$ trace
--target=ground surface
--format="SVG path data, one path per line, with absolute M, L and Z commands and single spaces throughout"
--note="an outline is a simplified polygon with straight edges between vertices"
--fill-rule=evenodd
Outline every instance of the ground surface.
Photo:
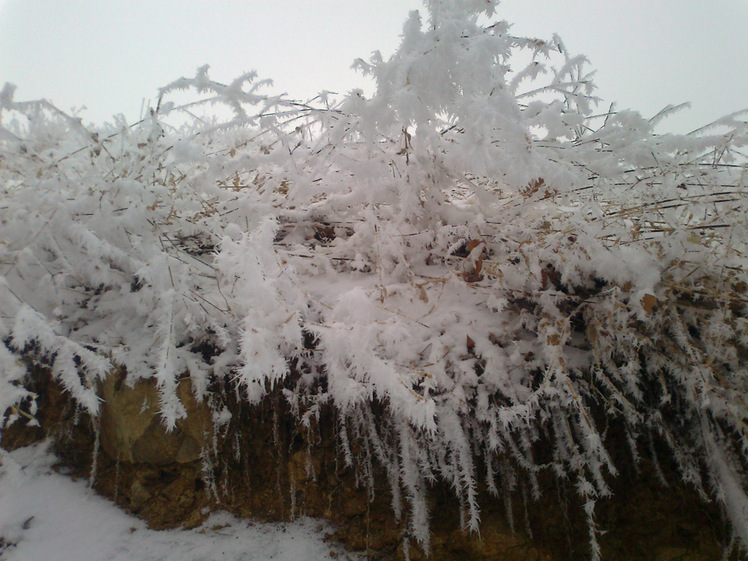
M 85 480 L 74 481 L 52 469 L 55 459 L 44 442 L 8 453 L 2 452 L 0 470 L 0 560 L 5 561 L 126 561 L 198 561 L 215 560 L 238 561 L 351 559 L 349 555 L 324 540 L 330 529 L 320 522 L 304 519 L 294 523 L 262 524 L 237 519 L 226 513 L 214 513 L 200 526 L 192 530 L 153 531 L 147 528 L 144 522 L 126 513 L 88 488 Z

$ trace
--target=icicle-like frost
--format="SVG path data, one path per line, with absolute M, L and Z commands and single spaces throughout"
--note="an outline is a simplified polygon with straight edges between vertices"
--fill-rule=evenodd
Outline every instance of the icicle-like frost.
M 33 394 L 24 388 L 22 384 L 26 374 L 26 370 L 21 363 L 17 354 L 8 349 L 4 343 L 0 342 L 0 408 L 3 412 L 11 411 L 10 416 L 0 419 L 0 430 L 7 424 L 10 424 L 20 418 L 19 409 L 20 403 L 26 399 L 33 398 Z M 16 408 L 14 412 L 12 408 Z

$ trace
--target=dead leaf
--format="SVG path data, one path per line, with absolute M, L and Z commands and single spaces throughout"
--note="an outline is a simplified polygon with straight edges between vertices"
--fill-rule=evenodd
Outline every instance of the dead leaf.
M 645 294 L 641 300 L 641 304 L 645 312 L 650 315 L 654 309 L 659 303 L 658 299 L 653 295 L 649 294 Z
M 527 196 L 532 195 L 539 191 L 541 187 L 545 185 L 544 178 L 539 178 L 532 181 L 528 185 L 526 189 L 525 187 L 524 194 Z
M 468 254 L 464 268 L 463 277 L 468 283 L 479 282 L 484 278 L 481 272 L 483 264 L 483 257 L 486 245 L 485 240 L 471 240 L 467 242 L 466 247 Z
M 427 303 L 429 302 L 428 298 L 427 293 L 423 285 L 421 284 L 422 285 L 418 285 L 419 291 L 419 298 L 422 302 Z
M 554 269 L 551 265 L 549 265 L 541 271 L 541 281 L 543 289 L 555 288 L 557 290 L 561 288 L 561 278 L 559 272 Z

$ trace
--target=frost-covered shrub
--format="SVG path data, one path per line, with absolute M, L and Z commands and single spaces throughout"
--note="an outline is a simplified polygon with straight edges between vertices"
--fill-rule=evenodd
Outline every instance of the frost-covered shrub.
M 235 166 L 206 155 L 214 142 L 228 143 L 226 127 L 215 127 L 203 143 L 205 130 L 172 131 L 156 112 L 133 127 L 120 122 L 96 133 L 85 130 L 78 121 L 41 102 L 14 103 L 10 86 L 5 88 L 2 108 L 6 122 L 3 151 L 2 260 L 4 264 L 2 294 L 3 338 L 12 350 L 46 357 L 67 390 L 90 412 L 97 412 L 96 379 L 106 375 L 113 361 L 126 367 L 130 380 L 155 377 L 162 396 L 162 416 L 169 427 L 185 413 L 175 394 L 178 377 L 188 372 L 200 397 L 204 395 L 212 367 L 204 357 L 204 345 L 218 345 L 224 353 L 213 357 L 221 374 L 231 370 L 236 363 L 243 320 L 236 319 L 235 311 L 247 316 L 247 301 L 236 304 L 220 291 L 223 283 L 236 284 L 233 271 L 224 279 L 212 254 L 219 243 L 228 254 L 232 243 L 240 244 L 245 252 L 241 282 L 252 282 L 249 251 L 265 259 L 255 264 L 260 276 L 267 268 L 264 253 L 271 252 L 272 236 L 263 235 L 270 207 L 257 196 L 243 197 L 215 181 L 236 174 Z M 266 306 L 273 306 L 271 281 L 268 294 L 263 295 Z M 237 163 L 246 167 L 249 153 Z
M 722 504 L 737 537 L 748 545 L 748 502 L 742 480 L 746 458 L 747 246 L 745 113 L 732 115 L 695 135 L 654 135 L 652 126 L 675 107 L 649 120 L 631 111 L 598 113 L 584 57 L 570 57 L 558 37 L 548 41 L 513 37 L 506 22 L 491 20 L 497 2 L 428 1 L 428 23 L 411 13 L 395 56 L 356 63 L 377 82 L 371 99 L 356 90 L 338 101 L 322 96 L 310 105 L 260 94 L 251 74 L 226 86 L 209 80 L 206 68 L 165 88 L 158 106 L 145 121 L 91 131 L 43 102 L 15 102 L 9 86 L 2 93 L 2 200 L 0 214 L 2 407 L 25 398 L 16 357 L 44 359 L 83 408 L 97 412 L 96 382 L 115 363 L 125 366 L 129 379 L 154 378 L 161 392 L 164 423 L 171 427 L 184 412 L 175 392 L 180 376 L 190 376 L 197 396 L 221 408 L 210 381 L 223 378 L 252 403 L 277 384 L 303 422 L 330 404 L 339 414 L 341 451 L 349 464 L 357 463 L 350 441 L 383 465 L 390 477 L 395 514 L 407 513 L 414 538 L 428 549 L 427 490 L 433 480 L 450 482 L 461 504 L 465 529 L 477 530 L 480 514 L 476 488 L 480 477 L 496 495 L 526 480 L 537 495 L 537 475 L 546 470 L 574 484 L 588 517 L 592 555 L 598 556 L 594 504 L 611 493 L 607 482 L 616 475 L 601 419 L 623 425 L 635 461 L 643 443 L 655 438 L 669 445 L 684 480 Z M 180 107 L 169 101 L 175 89 L 195 93 L 195 101 Z M 190 114 L 216 107 L 213 118 L 189 119 Z M 540 441 L 550 446 L 548 458 L 536 454 Z M 517 71 L 510 62 L 530 61 Z

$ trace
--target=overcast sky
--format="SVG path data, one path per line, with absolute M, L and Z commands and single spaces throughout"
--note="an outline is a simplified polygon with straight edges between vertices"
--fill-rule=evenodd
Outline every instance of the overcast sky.
M 388 57 L 397 47 L 403 22 L 410 10 L 422 8 L 420 0 L 0 0 L 0 83 L 13 82 L 18 86 L 17 99 L 46 97 L 65 110 L 85 105 L 84 121 L 102 122 L 121 112 L 130 122 L 138 118 L 143 100 L 155 98 L 157 88 L 183 75 L 193 75 L 197 67 L 210 63 L 212 78 L 225 82 L 252 68 L 275 82 L 274 92 L 284 91 L 297 98 L 308 99 L 323 89 L 345 92 L 366 82 L 349 68 L 353 60 L 378 49 Z M 586 54 L 597 71 L 598 95 L 621 108 L 633 108 L 649 117 L 669 103 L 692 102 L 692 109 L 665 122 L 663 129 L 684 133 L 730 112 L 748 108 L 748 0 L 504 0 L 498 16 L 514 24 L 514 34 L 548 38 L 557 31 L 571 52 Z

